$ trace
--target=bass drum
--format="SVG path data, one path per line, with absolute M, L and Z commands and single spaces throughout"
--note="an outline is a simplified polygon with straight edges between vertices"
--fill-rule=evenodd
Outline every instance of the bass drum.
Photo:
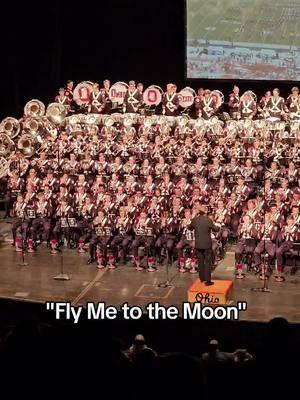
M 119 81 L 121 82 L 116 82 L 116 83 L 112 85 L 109 91 L 109 98 L 113 104 L 121 105 L 123 104 L 125 95 L 128 89 L 128 85 L 124 82 L 123 82 Z
M 182 108 L 186 109 L 192 106 L 193 105 L 196 94 L 196 93 L 193 88 L 188 87 L 184 87 L 178 94 L 179 104 Z
M 154 85 L 150 85 L 144 92 L 143 95 L 143 102 L 144 102 L 146 106 L 157 106 L 161 103 L 163 94 L 163 90 L 158 86 Z
M 222 92 L 218 90 L 215 90 L 211 92 L 212 96 L 214 96 L 216 100 L 216 104 L 217 108 L 220 108 L 224 102 L 224 96 Z
M 93 90 L 93 83 L 89 81 L 83 81 L 76 85 L 75 89 L 74 90 L 73 99 L 77 105 L 82 106 L 80 105 L 88 104 L 90 100 L 90 96 Z

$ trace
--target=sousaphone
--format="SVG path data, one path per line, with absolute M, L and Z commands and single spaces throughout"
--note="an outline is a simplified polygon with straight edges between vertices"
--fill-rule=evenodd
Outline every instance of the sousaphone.
M 25 107 L 24 108 L 24 114 L 26 117 L 30 117 L 37 118 L 44 116 L 45 112 L 45 105 L 40 100 L 34 99 L 26 103 Z
M 14 152 L 15 148 L 15 143 L 11 140 L 9 136 L 4 133 L 1 133 L 0 136 L 0 156 L 3 157 L 9 158 L 12 153 Z
M 8 175 L 8 162 L 6 158 L 2 157 L 0 157 L 0 178 L 2 178 Z
M 19 121 L 15 118 L 11 117 L 7 117 L 1 122 L 0 127 L 0 131 L 6 134 L 7 135 L 12 139 L 13 139 L 18 136 L 18 135 L 20 131 L 20 125 Z
M 50 103 L 47 108 L 46 112 L 46 116 L 48 119 L 50 121 L 56 125 L 60 125 L 63 122 L 67 115 L 67 109 L 63 104 L 57 103 Z
M 26 158 L 30 158 L 31 157 L 35 154 L 37 147 L 37 143 L 36 139 L 33 135 L 26 133 L 24 133 L 20 138 L 18 141 L 17 146 L 18 148 Z

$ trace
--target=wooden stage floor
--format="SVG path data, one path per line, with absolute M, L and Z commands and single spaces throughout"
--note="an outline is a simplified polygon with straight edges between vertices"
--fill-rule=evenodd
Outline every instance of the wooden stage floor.
M 150 302 L 158 301 L 163 305 L 175 305 L 181 309 L 182 302 L 187 300 L 187 290 L 198 276 L 187 273 L 181 275 L 173 265 L 170 269 L 170 277 L 174 287 L 166 289 L 159 288 L 158 284 L 166 279 L 166 266 L 159 266 L 158 271 L 154 273 L 149 273 L 145 271 L 139 272 L 129 265 L 120 267 L 115 270 L 109 270 L 97 271 L 95 264 L 87 265 L 88 255 L 80 255 L 74 250 L 65 250 L 63 254 L 64 271 L 70 276 L 70 281 L 57 281 L 52 278 L 59 273 L 61 255 L 51 256 L 48 249 L 42 246 L 34 255 L 25 255 L 28 266 L 22 267 L 17 264 L 21 261 L 21 253 L 16 253 L 8 241 L 4 241 L 0 248 L 0 297 L 24 301 L 41 302 L 62 300 L 71 302 L 75 305 L 83 305 L 89 302 L 96 302 L 103 301 L 118 307 L 126 302 L 144 307 Z M 251 291 L 251 287 L 260 287 L 262 283 L 257 276 L 249 275 L 243 280 L 234 280 L 233 305 L 238 301 L 247 301 L 248 309 L 240 314 L 241 320 L 262 321 L 267 321 L 276 316 L 283 316 L 291 322 L 300 322 L 300 272 L 293 276 L 286 276 L 286 283 L 275 283 L 272 277 L 268 284 L 273 293 L 256 293 Z M 231 248 L 213 274 L 213 279 L 234 279 L 234 254 Z

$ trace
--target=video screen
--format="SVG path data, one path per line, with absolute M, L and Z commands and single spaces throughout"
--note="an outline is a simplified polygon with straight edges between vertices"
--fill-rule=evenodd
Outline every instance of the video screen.
M 250 2 L 246 0 L 186 0 L 187 10 L 186 59 L 186 75 L 188 79 L 234 79 L 257 80 L 286 80 L 295 81 L 300 79 L 300 1 L 280 0 L 254 0 Z

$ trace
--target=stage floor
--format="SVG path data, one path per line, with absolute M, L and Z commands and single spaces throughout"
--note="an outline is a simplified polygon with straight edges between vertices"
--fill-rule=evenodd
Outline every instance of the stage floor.
M 83 305 L 89 302 L 96 302 L 103 301 L 118 307 L 126 302 L 144 307 L 150 302 L 158 301 L 163 305 L 175 305 L 181 309 L 182 302 L 187 300 L 187 290 L 198 276 L 190 273 L 180 274 L 175 266 L 170 267 L 170 280 L 174 286 L 167 289 L 158 288 L 158 284 L 166 279 L 166 266 L 159 266 L 157 272 L 149 273 L 145 271 L 139 272 L 129 265 L 121 266 L 115 270 L 97 270 L 95 264 L 87 265 L 88 255 L 80 255 L 74 250 L 64 250 L 62 259 L 60 255 L 51 256 L 48 249 L 43 246 L 33 255 L 26 255 L 27 266 L 23 267 L 18 265 L 21 260 L 21 253 L 16 253 L 9 242 L 9 235 L 0 247 L 1 260 L 0 275 L 0 297 L 25 301 L 39 302 L 65 300 L 75 305 Z M 260 287 L 262 283 L 257 276 L 249 275 L 243 280 L 235 280 L 232 300 L 234 304 L 238 301 L 247 301 L 249 309 L 240 313 L 241 320 L 267 321 L 276 316 L 283 316 L 291 322 L 300 322 L 300 272 L 293 276 L 286 276 L 286 283 L 275 283 L 272 278 L 268 284 L 273 293 L 256 293 L 251 291 L 251 287 Z M 213 273 L 213 279 L 234 279 L 234 253 L 232 247 Z M 63 261 L 64 270 L 70 277 L 70 281 L 57 281 L 52 278 L 60 272 L 60 261 Z

